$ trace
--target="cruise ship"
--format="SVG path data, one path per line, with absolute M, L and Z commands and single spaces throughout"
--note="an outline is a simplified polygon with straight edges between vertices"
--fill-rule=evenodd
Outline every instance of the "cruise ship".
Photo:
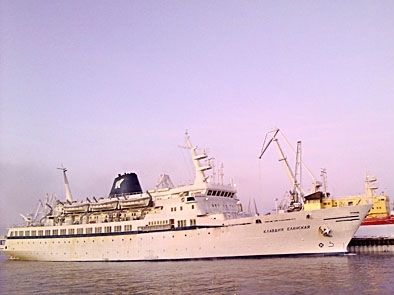
M 64 168 L 63 172 L 66 194 L 65 201 L 48 198 L 41 203 L 35 214 L 24 216 L 26 225 L 10 228 L 5 238 L 0 242 L 0 249 L 9 259 L 18 260 L 61 261 L 145 261 L 253 257 L 281 255 L 306 255 L 310 254 L 325 255 L 345 253 L 349 242 L 371 208 L 370 204 L 315 209 L 313 205 L 323 194 L 318 191 L 304 197 L 302 206 L 291 210 L 283 210 L 265 215 L 253 214 L 244 210 L 238 197 L 235 186 L 231 184 L 223 184 L 223 178 L 212 177 L 212 166 L 206 152 L 198 150 L 191 142 L 187 134 L 185 146 L 189 151 L 194 165 L 195 179 L 191 185 L 174 186 L 168 175 L 163 175 L 155 188 L 143 191 L 136 173 L 128 173 L 117 176 L 114 180 L 109 196 L 99 199 L 92 197 L 82 201 L 74 201 Z

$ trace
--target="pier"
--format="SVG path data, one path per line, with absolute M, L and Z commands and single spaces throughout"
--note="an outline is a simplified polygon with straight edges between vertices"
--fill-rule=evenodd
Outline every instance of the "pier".
M 385 238 L 379 237 L 381 238 L 353 238 L 349 244 L 348 247 L 348 251 L 352 253 L 368 253 L 389 252 L 393 252 L 394 254 L 394 238 Z

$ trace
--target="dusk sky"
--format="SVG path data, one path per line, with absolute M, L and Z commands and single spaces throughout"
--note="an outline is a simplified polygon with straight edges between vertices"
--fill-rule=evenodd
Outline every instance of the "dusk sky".
M 119 173 L 136 171 L 144 191 L 153 187 L 161 173 L 170 174 L 174 183 L 182 185 L 191 181 L 192 165 L 185 150 L 178 147 L 183 144 L 185 130 L 189 131 L 193 143 L 207 150 L 219 163 L 224 162 L 225 182 L 233 178 L 237 186 L 239 197 L 245 204 L 254 197 L 261 212 L 269 212 L 274 206 L 274 198 L 281 198 L 291 186 L 273 145 L 260 161 L 258 157 L 266 131 L 279 127 L 295 147 L 297 140 L 302 140 L 304 161 L 318 178 L 322 167 L 327 168 L 329 191 L 336 196 L 362 193 L 366 173 L 377 176 L 381 190 L 394 198 L 394 1 L 8 1 L 0 0 L 0 234 L 7 227 L 22 221 L 18 214 L 33 212 L 39 199 L 52 192 L 64 200 L 61 172 L 55 169 L 62 164 L 69 169 L 68 174 L 72 192 L 76 199 L 108 195 L 114 177 Z M 293 161 L 295 154 L 281 141 L 289 159 Z M 304 185 L 309 189 L 311 181 L 304 170 Z

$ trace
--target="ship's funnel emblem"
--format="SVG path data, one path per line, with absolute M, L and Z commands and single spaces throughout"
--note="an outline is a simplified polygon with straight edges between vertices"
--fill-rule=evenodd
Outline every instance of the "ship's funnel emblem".
M 139 193 L 142 193 L 142 190 L 136 174 L 134 173 L 125 173 L 127 174 L 119 175 L 114 180 L 110 193 L 110 197 L 113 197 L 121 195 L 127 195 Z
M 117 181 L 116 181 L 115 185 L 115 189 L 120 189 L 120 187 L 121 185 L 124 180 L 124 178 L 121 179 Z

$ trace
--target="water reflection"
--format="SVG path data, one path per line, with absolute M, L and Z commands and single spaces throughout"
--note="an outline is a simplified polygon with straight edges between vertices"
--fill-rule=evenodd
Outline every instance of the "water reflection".
M 118 262 L 72 263 L 0 261 L 0 288 L 2 294 L 61 294 L 80 293 L 103 294 L 183 294 L 187 293 L 238 294 L 389 294 L 394 286 L 393 255 L 353 255 L 349 256 L 321 257 L 270 258 L 264 259 L 244 259 L 166 262 Z

